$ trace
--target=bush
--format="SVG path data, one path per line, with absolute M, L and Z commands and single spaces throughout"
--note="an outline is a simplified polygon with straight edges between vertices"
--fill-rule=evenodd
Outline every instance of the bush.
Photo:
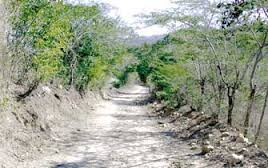
M 26 80 L 31 77 L 28 73 L 34 71 L 38 80 L 45 81 L 51 80 L 55 78 L 60 78 L 64 80 L 65 84 L 74 86 L 79 90 L 85 90 L 89 85 L 95 87 L 101 85 L 109 73 L 115 59 L 125 51 L 121 41 L 117 40 L 117 33 L 121 31 L 120 23 L 113 19 L 104 16 L 102 9 L 97 5 L 90 6 L 74 5 L 69 4 L 62 1 L 56 2 L 52 2 L 45 0 L 25 0 L 19 1 L 13 0 L 10 7 L 18 6 L 18 13 L 11 20 L 13 40 L 11 45 L 14 51 L 14 60 L 24 60 L 21 62 L 22 68 L 21 73 L 17 80 Z

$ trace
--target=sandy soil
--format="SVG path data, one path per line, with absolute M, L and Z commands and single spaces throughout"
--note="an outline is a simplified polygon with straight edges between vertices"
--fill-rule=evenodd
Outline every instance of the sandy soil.
M 97 108 L 86 119 L 86 124 L 76 125 L 69 126 L 66 131 L 62 130 L 60 138 L 54 142 L 53 147 L 55 149 L 44 153 L 43 157 L 26 162 L 16 166 L 19 168 L 104 168 L 155 168 L 182 167 L 190 167 L 194 168 L 209 167 L 214 167 L 213 163 L 208 163 L 198 155 L 189 149 L 188 145 L 178 139 L 173 137 L 173 133 L 165 130 L 157 122 L 157 118 L 148 115 L 149 108 L 142 104 L 148 95 L 147 88 L 137 85 L 131 87 L 115 91 L 109 94 L 109 100 L 103 101 L 99 101 L 96 105 Z

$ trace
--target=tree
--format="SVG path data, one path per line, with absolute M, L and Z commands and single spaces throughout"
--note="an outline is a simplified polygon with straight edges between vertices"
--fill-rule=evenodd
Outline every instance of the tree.
M 267 11 L 266 7 L 268 2 L 262 0 L 256 1 L 244 1 L 236 0 L 217 4 L 210 1 L 200 1 L 198 0 L 189 2 L 182 0 L 173 2 L 178 6 L 171 9 L 160 12 L 154 12 L 149 15 L 142 16 L 143 21 L 149 25 L 157 24 L 162 25 L 167 25 L 173 28 L 171 34 L 177 38 L 182 38 L 188 45 L 186 49 L 182 44 L 174 44 L 178 47 L 170 53 L 177 54 L 176 64 L 180 64 L 187 65 L 187 70 L 193 80 L 192 87 L 188 87 L 187 92 L 192 92 L 196 87 L 200 87 L 200 93 L 191 96 L 199 99 L 199 104 L 209 101 L 215 102 L 216 106 L 207 104 L 212 107 L 206 110 L 210 110 L 217 119 L 224 107 L 222 104 L 227 103 L 227 119 L 227 124 L 232 125 L 233 121 L 233 111 L 237 109 L 240 105 L 238 103 L 244 93 L 248 94 L 248 99 L 244 122 L 245 134 L 247 134 L 250 116 L 258 87 L 263 84 L 255 79 L 261 74 L 257 71 L 263 65 L 267 48 Z M 197 110 L 204 110 L 205 105 L 201 105 Z M 191 30 L 191 34 L 185 33 L 187 30 Z M 170 49 L 172 45 L 163 46 Z M 168 63 L 163 63 L 162 67 Z M 188 83 L 184 80 L 186 86 Z
M 257 134 L 256 132 L 254 142 L 256 143 L 259 137 L 261 129 L 263 122 L 265 111 L 267 106 L 268 98 L 268 88 L 266 88 L 265 100 L 264 101 L 263 105 L 260 119 L 259 124 L 257 130 Z
M 124 36 L 129 34 L 119 20 L 110 18 L 105 15 L 105 10 L 99 4 L 93 4 L 90 6 L 76 5 L 65 3 L 62 1 L 52 2 L 45 0 L 26 0 L 18 1 L 14 0 L 10 5 L 16 9 L 11 19 L 12 27 L 12 38 L 11 45 L 13 49 L 14 61 L 13 65 L 17 65 L 19 60 L 21 67 L 17 67 L 18 71 L 17 81 L 27 81 L 32 78 L 38 81 L 49 81 L 57 78 L 62 80 L 65 84 L 76 87 L 80 91 L 85 90 L 89 84 L 94 87 L 101 84 L 106 77 L 110 72 L 109 70 L 112 65 L 114 59 L 126 51 L 123 44 Z

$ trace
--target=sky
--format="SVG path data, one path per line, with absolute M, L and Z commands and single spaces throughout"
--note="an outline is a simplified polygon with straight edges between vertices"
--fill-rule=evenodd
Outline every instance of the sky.
M 127 25 L 133 27 L 138 34 L 142 36 L 147 36 L 158 35 L 167 33 L 168 30 L 166 28 L 162 28 L 158 26 L 154 26 L 145 28 L 138 28 L 136 27 L 140 24 L 137 23 L 139 19 L 134 15 L 142 14 L 146 14 L 155 11 L 166 9 L 172 7 L 171 1 L 167 0 L 97 0 L 97 1 L 110 4 L 110 5 L 114 7 L 114 8 L 111 13 L 111 15 L 115 16 L 116 15 L 121 17 L 123 21 L 127 23 Z
M 139 19 L 139 18 L 134 16 L 141 14 L 147 14 L 153 11 L 158 11 L 167 9 L 173 7 L 173 4 L 169 1 L 171 0 L 67 0 L 70 2 L 88 3 L 93 1 L 102 3 L 106 3 L 112 6 L 113 8 L 111 12 L 110 13 L 111 16 L 118 16 L 129 26 L 134 28 L 135 32 L 141 36 L 147 36 L 160 35 L 168 33 L 168 29 L 158 26 L 145 27 L 138 23 Z M 217 2 L 222 1 L 224 0 L 209 0 L 212 2 Z

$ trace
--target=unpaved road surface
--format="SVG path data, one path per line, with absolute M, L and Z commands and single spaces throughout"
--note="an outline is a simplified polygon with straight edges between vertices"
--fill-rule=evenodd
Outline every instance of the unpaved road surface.
M 80 128 L 76 128 L 67 134 L 63 132 L 64 138 L 57 141 L 54 145 L 58 150 L 44 157 L 19 166 L 17 167 L 38 168 L 166 168 L 170 167 L 174 161 L 184 162 L 182 167 L 210 167 L 206 162 L 196 155 L 190 150 L 188 145 L 173 137 L 171 132 L 166 131 L 158 125 L 156 117 L 150 117 L 147 112 L 150 108 L 140 103 L 148 93 L 147 88 L 137 85 L 110 94 L 110 100 L 99 102 L 96 109 L 87 119 L 87 125 Z

